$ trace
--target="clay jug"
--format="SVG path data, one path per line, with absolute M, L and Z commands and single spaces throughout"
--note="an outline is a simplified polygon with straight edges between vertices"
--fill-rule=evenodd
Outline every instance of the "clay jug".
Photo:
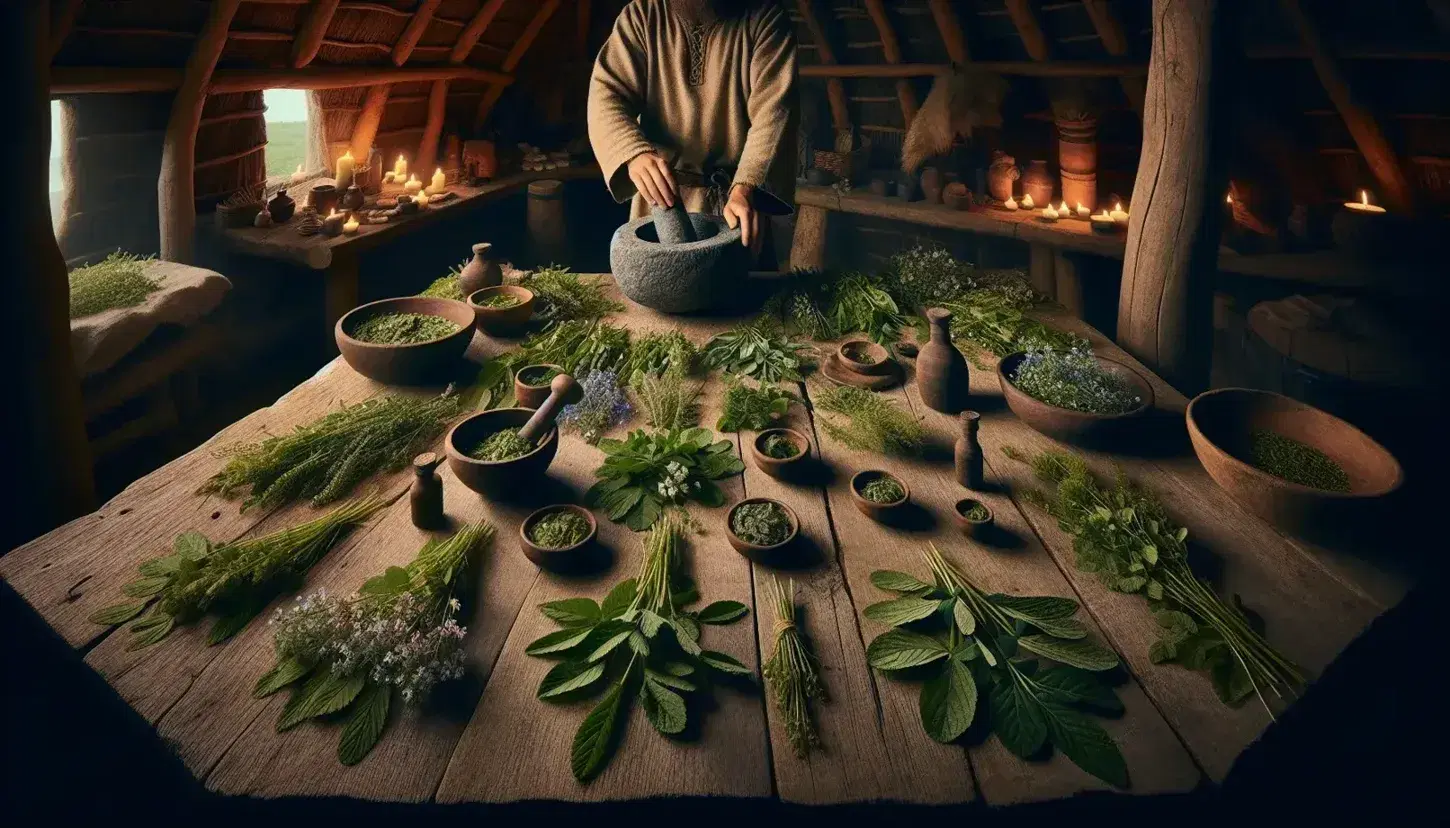
M 962 424 L 961 433 L 954 445 L 954 456 L 956 477 L 959 484 L 969 489 L 982 490 L 984 477 L 984 465 L 982 451 L 978 438 L 980 415 L 974 411 L 963 411 L 961 415 Z
M 442 481 L 436 470 L 444 459 L 431 451 L 414 457 L 413 466 L 415 476 L 410 492 L 410 509 L 412 521 L 418 528 L 429 529 L 438 528 L 444 524 Z
M 267 209 L 274 223 L 285 223 L 293 217 L 295 210 L 295 202 L 290 197 L 285 189 L 278 191 L 268 203 Z
M 1014 183 L 1020 176 L 1020 171 L 1016 166 L 1013 158 L 1000 151 L 994 151 L 991 164 L 987 171 L 987 184 L 989 192 L 992 198 L 998 201 L 1005 201 L 1013 196 Z
M 502 285 L 503 277 L 501 268 L 491 257 L 491 243 L 479 243 L 472 246 L 474 256 L 461 271 L 458 278 L 458 288 L 465 297 L 484 288 Z
M 921 175 L 921 190 L 925 201 L 930 204 L 941 203 L 943 189 L 945 185 L 945 177 L 941 171 L 934 167 L 927 167 Z
M 964 358 L 951 341 L 950 329 L 951 313 L 943 308 L 931 308 L 926 313 L 930 326 L 930 339 L 921 349 L 917 361 L 917 376 L 920 394 L 925 404 L 935 410 L 952 414 L 958 413 L 966 407 L 969 390 L 969 369 Z
M 1024 195 L 1030 195 L 1037 206 L 1045 206 L 1052 203 L 1054 195 L 1054 183 L 1045 160 L 1031 160 L 1021 180 Z

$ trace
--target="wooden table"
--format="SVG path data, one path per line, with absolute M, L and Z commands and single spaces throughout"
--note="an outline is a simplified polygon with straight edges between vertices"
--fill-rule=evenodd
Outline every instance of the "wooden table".
M 916 551 L 930 539 L 986 588 L 1021 594 L 1073 596 L 1085 604 L 1080 619 L 1122 655 L 1131 675 L 1119 689 L 1127 713 L 1104 724 L 1128 761 L 1133 793 L 1181 791 L 1224 777 L 1233 760 L 1269 723 L 1259 706 L 1224 707 L 1203 675 L 1147 660 L 1156 625 L 1142 599 L 1109 591 L 1074 567 L 1070 539 L 1018 496 L 1031 482 L 1027 468 L 1002 456 L 1005 444 L 1035 450 L 1054 444 L 1017 421 L 1004 407 L 992 373 L 972 371 L 991 492 L 983 496 L 1012 542 L 991 548 L 964 540 L 946 519 L 961 490 L 952 478 L 950 448 L 958 422 L 924 408 L 913 384 L 887 393 L 928 428 L 931 448 L 921 460 L 907 461 L 854 452 L 822 434 L 807 411 L 793 408 L 788 423 L 810 435 L 832 475 L 825 485 L 789 486 L 748 468 L 722 484 L 732 501 L 747 494 L 780 498 L 798 512 L 804 538 L 821 556 L 815 568 L 794 572 L 806 629 L 822 662 L 831 700 L 818 711 L 824 751 L 800 761 L 788 745 L 776 707 L 762 695 L 720 689 L 696 740 L 670 741 L 656 735 L 637 712 L 609 769 L 587 787 L 576 784 L 568 770 L 569 745 L 587 706 L 556 708 L 535 700 L 535 689 L 550 663 L 524 654 L 525 645 L 554 627 L 534 608 L 542 602 L 581 594 L 600 599 L 615 582 L 634 573 L 641 555 L 639 537 L 601 518 L 600 539 L 615 555 L 611 572 L 589 578 L 555 576 L 535 569 L 517 548 L 518 523 L 531 507 L 486 503 L 444 471 L 446 510 L 454 520 L 491 519 L 499 538 L 484 560 L 478 611 L 467 625 L 471 679 L 438 688 L 431 707 L 403 714 L 364 763 L 347 769 L 335 760 L 339 725 L 311 723 L 279 736 L 273 728 L 286 694 L 255 701 L 249 690 L 272 662 L 271 633 L 257 621 L 224 646 L 204 647 L 207 624 L 183 628 L 155 647 L 128 653 L 129 634 L 109 634 L 86 616 L 113 601 L 140 561 L 167 549 L 178 532 L 198 528 L 216 542 L 273 531 L 317 514 L 309 504 L 243 514 L 236 503 L 194 493 L 223 464 L 214 451 L 233 442 L 281 432 L 383 390 L 336 360 L 273 405 L 242 419 L 199 448 L 135 483 L 106 505 L 0 558 L 0 573 L 150 723 L 209 788 L 232 795 L 338 795 L 405 801 L 599 800 L 672 795 L 729 795 L 821 803 L 883 799 L 939 803 L 981 799 L 993 804 L 1051 799 L 1104 786 L 1058 754 L 1046 762 L 1018 760 L 994 739 L 968 747 L 940 745 L 927 737 L 919 721 L 917 687 L 870 671 L 864 645 L 884 629 L 860 614 L 884 595 L 869 583 L 870 571 L 887 567 L 922 573 Z M 1349 558 L 1290 540 L 1239 508 L 1210 481 L 1190 453 L 1149 459 L 1090 455 L 1102 471 L 1115 461 L 1159 493 L 1170 512 L 1223 561 L 1222 586 L 1265 617 L 1271 643 L 1318 674 L 1344 646 L 1408 588 L 1404 580 Z M 759 597 L 771 572 L 740 557 L 725 542 L 722 510 L 695 510 L 710 531 L 691 540 L 691 564 L 705 601 L 736 599 L 753 607 L 747 622 L 710 629 L 712 647 L 737 655 L 755 670 L 772 644 L 772 611 Z M 311 571 L 306 589 L 353 590 L 373 574 L 411 559 L 427 535 L 411 526 L 405 497 L 351 536 Z M 908 532 L 867 521 L 849 502 L 848 479 L 855 470 L 883 466 L 902 476 L 936 525 Z M 549 474 L 580 496 L 602 455 L 567 435 Z M 634 307 L 621 320 L 634 331 L 678 328 L 699 342 L 733 320 L 669 317 Z M 1090 337 L 1102 352 L 1148 372 L 1096 333 L 1058 311 L 1049 321 Z M 703 424 L 714 424 L 723 383 L 713 376 L 706 387 Z M 1181 413 L 1184 398 L 1155 379 L 1159 407 Z M 502 345 L 479 334 L 470 354 L 480 361 Z M 381 481 L 391 492 L 406 485 L 406 471 Z M 741 448 L 751 435 L 727 435 Z

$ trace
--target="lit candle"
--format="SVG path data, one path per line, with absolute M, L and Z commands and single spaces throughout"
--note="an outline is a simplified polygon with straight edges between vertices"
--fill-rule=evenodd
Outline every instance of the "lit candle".
M 426 207 L 429 203 L 430 199 L 426 191 L 421 191 L 421 190 L 414 194 L 413 201 L 420 207 Z
M 336 166 L 335 185 L 340 192 L 352 184 L 355 162 L 349 150 L 343 156 L 338 159 Z
M 342 225 L 342 232 L 348 235 L 357 234 L 360 225 L 355 213 L 348 216 L 347 220 Z
M 383 184 L 389 184 L 395 182 L 395 173 L 392 171 L 385 171 L 383 178 Z
M 299 164 L 294 172 L 290 177 L 290 182 L 295 184 L 306 180 L 307 176 L 303 169 L 303 165 Z
M 1363 213 L 1381 214 L 1386 212 L 1385 208 L 1370 203 L 1366 190 L 1361 190 L 1361 198 L 1359 202 L 1348 202 L 1344 203 L 1345 207 L 1352 210 Z
M 1089 218 L 1091 215 L 1091 211 L 1080 202 L 1079 202 L 1076 208 L 1076 214 L 1078 218 L 1083 219 Z
M 1017 210 L 1019 206 L 1017 202 L 1010 196 L 1003 204 L 1004 209 L 1011 211 Z
M 431 179 L 428 193 L 435 195 L 442 192 L 446 189 L 446 177 L 441 168 L 436 169 Z
M 1034 201 L 1030 194 L 1025 194 L 1020 204 L 1023 209 L 1030 210 L 1035 207 Z
M 1114 221 L 1121 223 L 1127 223 L 1130 214 L 1123 210 L 1120 202 L 1117 202 L 1109 214 Z
M 1090 220 L 1095 231 L 1104 232 L 1110 232 L 1116 229 L 1118 224 L 1107 211 L 1099 214 L 1091 215 Z
M 403 182 L 408 174 L 408 168 L 406 160 L 401 153 L 397 158 L 394 169 L 394 181 Z
M 408 179 L 403 185 L 406 192 L 410 194 L 417 195 L 421 194 L 422 184 L 417 180 L 416 175 L 409 175 Z
M 1059 217 L 1058 211 L 1049 203 L 1047 207 L 1043 208 L 1041 215 L 1043 220 L 1051 222 L 1057 221 Z
M 327 217 L 323 218 L 321 229 L 324 235 L 335 236 L 341 232 L 343 227 L 343 216 L 338 214 L 334 208 Z

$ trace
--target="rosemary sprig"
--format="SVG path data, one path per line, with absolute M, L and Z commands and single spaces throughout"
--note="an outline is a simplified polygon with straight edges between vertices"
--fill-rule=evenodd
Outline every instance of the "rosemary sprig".
M 816 411 L 826 413 L 816 421 L 828 435 L 850 448 L 858 450 L 906 456 L 919 454 L 924 443 L 924 430 L 914 417 L 875 392 L 850 386 L 825 386 L 812 387 L 811 396 Z
M 786 732 L 798 756 L 803 757 L 820 744 L 811 709 L 812 703 L 823 703 L 826 699 L 825 687 L 820 679 L 817 659 L 810 651 L 797 626 L 793 579 L 787 581 L 783 589 L 778 578 L 772 574 L 769 584 L 770 599 L 775 609 L 775 639 L 773 653 L 763 668 L 763 675 L 772 688 L 785 723 Z
M 624 311 L 624 306 L 608 297 L 602 285 L 583 281 L 578 274 L 572 273 L 568 268 L 552 265 L 522 277 L 520 284 L 533 292 L 538 303 L 537 316 L 549 323 L 568 321 L 595 321 L 616 312 Z

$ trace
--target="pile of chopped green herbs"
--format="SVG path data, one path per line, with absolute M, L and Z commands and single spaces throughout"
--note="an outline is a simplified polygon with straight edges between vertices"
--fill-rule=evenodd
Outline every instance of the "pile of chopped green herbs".
M 631 381 L 631 385 L 650 426 L 663 429 L 679 429 L 695 426 L 699 419 L 699 406 L 698 399 L 704 384 L 687 379 L 683 371 L 671 369 L 658 375 L 636 372 Z
M 924 444 L 924 430 L 914 416 L 893 404 L 889 399 L 869 390 L 848 386 L 818 386 L 811 391 L 812 402 L 819 416 L 817 421 L 826 434 L 852 449 L 904 456 L 918 455 Z
M 881 278 L 904 308 L 919 311 L 955 299 L 977 286 L 975 267 L 958 261 L 944 249 L 919 247 L 894 255 Z
M 461 301 L 466 299 L 458 285 L 462 270 L 468 263 L 467 259 L 453 267 L 448 274 L 432 282 L 419 296 L 449 299 Z
M 732 511 L 730 522 L 730 529 L 735 535 L 748 543 L 763 547 L 774 546 L 787 540 L 791 532 L 791 522 L 788 514 L 779 504 L 767 501 L 742 504 Z
M 624 306 L 608 297 L 603 285 L 585 281 L 565 267 L 551 266 L 525 275 L 518 283 L 534 294 L 536 302 L 536 317 L 550 323 L 569 321 L 596 321 L 610 314 L 624 310 Z
M 674 371 L 683 375 L 692 375 L 696 370 L 699 357 L 699 350 L 694 343 L 677 330 L 663 333 L 655 332 L 646 334 L 635 340 L 631 347 L 629 358 L 623 369 L 622 376 L 633 377 L 640 375 L 657 377 L 669 371 Z
M 870 480 L 859 489 L 862 498 L 878 504 L 893 504 L 902 500 L 906 495 L 905 490 L 897 480 L 889 476 L 883 475 Z
M 160 289 L 161 283 L 145 274 L 151 259 L 116 251 L 99 263 L 74 269 L 69 274 L 69 319 L 77 319 L 114 309 L 139 305 L 151 294 Z
M 285 435 L 269 437 L 259 442 L 233 446 L 222 452 L 229 462 L 202 486 L 200 493 L 217 493 L 230 498 L 245 488 L 251 490 L 242 508 L 271 508 L 305 498 L 320 506 L 346 495 L 361 481 L 380 471 L 397 471 L 441 434 L 448 424 L 465 410 L 460 394 L 446 393 L 436 397 L 386 395 L 338 410 Z
M 580 543 L 588 536 L 590 527 L 587 519 L 572 509 L 560 509 L 543 516 L 530 526 L 528 533 L 530 540 L 538 546 L 548 549 L 565 549 Z
M 509 293 L 499 293 L 480 303 L 480 306 L 491 309 L 500 310 L 516 307 L 522 304 L 522 300 L 516 295 Z
M 121 590 L 132 599 L 100 610 L 90 616 L 90 622 L 112 627 L 142 616 L 129 625 L 134 638 L 127 649 L 134 650 L 155 644 L 169 635 L 176 626 L 194 623 L 209 614 L 218 617 L 207 637 L 208 645 L 220 644 L 240 631 L 276 597 L 297 587 L 309 569 L 334 548 L 344 535 L 390 503 L 375 496 L 346 503 L 319 519 L 261 536 L 214 544 L 197 531 L 187 532 L 176 537 L 172 554 L 143 562 L 138 568 L 140 578 L 125 585 Z
M 820 677 L 819 662 L 811 652 L 799 627 L 794 601 L 794 583 L 788 580 L 784 589 L 773 574 L 770 581 L 771 601 L 775 608 L 773 653 L 763 666 L 763 675 L 771 687 L 782 714 L 787 735 L 798 756 L 803 757 L 820 744 L 811 709 L 812 705 L 826 701 L 826 691 Z
M 1304 443 L 1267 430 L 1256 430 L 1250 435 L 1252 465 L 1260 470 L 1295 484 L 1336 492 L 1350 492 L 1350 480 L 1344 469 L 1322 452 Z
M 536 444 L 520 437 L 521 428 L 507 428 L 492 434 L 468 452 L 468 456 L 476 460 L 488 462 L 500 462 L 518 458 L 534 450 Z
M 975 501 L 970 501 L 970 505 L 964 510 L 958 510 L 963 518 L 969 521 L 979 522 L 987 520 L 991 516 L 990 512 L 982 503 Z
M 522 384 L 531 387 L 544 387 L 550 385 L 553 379 L 562 374 L 558 368 L 550 366 L 534 365 L 519 370 L 518 378 Z
M 789 459 L 800 454 L 800 449 L 792 438 L 785 434 L 779 433 L 774 433 L 767 436 L 762 445 L 762 453 L 771 458 L 779 460 Z
M 460 329 L 457 324 L 443 317 L 429 314 L 409 313 L 387 313 L 368 318 L 353 329 L 350 334 L 353 338 L 366 343 L 384 345 L 407 345 L 432 341 L 454 334 Z
M 601 439 L 598 445 L 605 455 L 604 463 L 594 472 L 598 480 L 585 495 L 590 505 L 602 509 L 611 521 L 622 522 L 634 531 L 642 531 L 654 525 L 670 507 L 692 500 L 710 507 L 723 506 L 725 495 L 714 481 L 743 472 L 744 466 L 734 452 L 734 444 L 727 440 L 713 441 L 713 433 L 704 428 L 650 432 L 640 430 L 631 431 L 625 440 Z
M 751 377 L 766 383 L 801 379 L 801 369 L 810 364 L 809 347 L 790 338 L 776 321 L 767 316 L 712 337 L 704 348 L 704 365 L 708 368 L 721 370 L 736 377 Z
M 554 704 L 594 697 L 599 699 L 578 727 L 571 749 L 571 771 L 578 782 L 587 783 L 603 771 L 615 754 L 633 702 L 637 699 L 651 725 L 664 736 L 683 733 L 691 715 L 710 708 L 709 702 L 687 705 L 685 694 L 709 695 L 713 676 L 749 676 L 752 669 L 727 654 L 701 648 L 702 626 L 734 623 L 748 615 L 748 608 L 738 601 L 717 601 L 696 612 L 684 608 L 700 599 L 684 568 L 685 524 L 683 516 L 672 515 L 659 522 L 647 536 L 640 574 L 615 586 L 600 605 L 589 598 L 574 598 L 542 604 L 539 609 L 562 628 L 527 645 L 528 655 L 560 660 L 541 681 L 536 697 Z
M 774 421 L 787 415 L 791 403 L 801 401 L 797 395 L 774 385 L 765 384 L 755 387 L 733 379 L 727 386 L 722 403 L 722 413 L 716 425 L 717 430 L 723 432 L 737 432 L 743 430 L 759 431 L 770 427 Z
M 1053 406 L 1091 414 L 1110 415 L 1122 414 L 1141 406 L 1142 399 L 1134 385 L 1119 374 L 1104 368 L 1090 350 L 1076 348 L 1066 351 L 1052 351 L 1031 347 L 1017 366 L 1011 380 L 1016 387 L 1033 398 Z

